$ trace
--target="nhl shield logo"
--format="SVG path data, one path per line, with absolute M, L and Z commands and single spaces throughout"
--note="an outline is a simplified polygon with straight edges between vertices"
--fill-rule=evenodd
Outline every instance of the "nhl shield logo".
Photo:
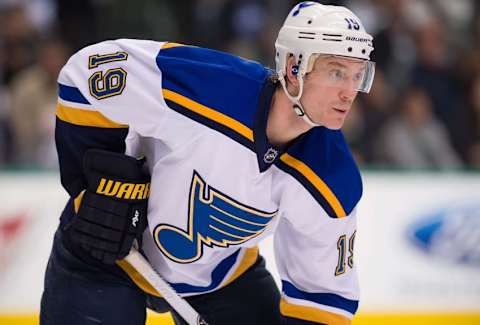
M 273 148 L 269 148 L 265 154 L 263 158 L 264 162 L 267 163 L 272 163 L 276 158 L 278 154 L 278 150 L 277 150 Z

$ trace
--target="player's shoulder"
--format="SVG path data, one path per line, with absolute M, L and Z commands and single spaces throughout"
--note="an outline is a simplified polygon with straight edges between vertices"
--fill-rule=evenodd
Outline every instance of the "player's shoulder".
M 332 130 L 322 127 L 316 127 L 305 134 L 282 156 L 276 165 L 285 172 L 289 174 L 302 184 L 305 188 L 332 218 L 340 218 L 350 215 L 361 198 L 363 189 L 361 176 L 355 161 L 352 156 L 342 132 L 338 130 Z
M 156 58 L 159 51 L 164 42 L 159 42 L 147 40 L 123 39 L 105 41 L 88 46 L 80 50 L 73 55 L 62 69 L 58 77 L 58 105 L 57 116 L 64 121 L 78 125 L 106 127 L 121 125 L 129 125 L 138 131 L 150 134 L 164 117 L 167 111 L 160 93 L 161 75 L 156 64 Z M 109 122 L 115 120 L 115 125 Z
M 114 40 L 107 40 L 103 41 L 83 47 L 71 56 L 64 67 L 64 69 L 73 69 L 79 65 L 88 69 L 94 69 L 104 64 L 111 62 L 119 62 L 133 59 L 130 57 L 138 58 L 146 55 L 150 57 L 155 58 L 160 49 L 165 42 L 159 42 L 150 40 L 130 39 L 116 39 Z
M 59 85 L 65 85 L 74 84 L 76 80 L 82 80 L 89 77 L 98 70 L 103 70 L 111 68 L 123 69 L 127 66 L 130 71 L 146 69 L 156 70 L 155 59 L 161 47 L 165 42 L 158 42 L 149 40 L 131 39 L 117 39 L 113 40 L 107 40 L 97 43 L 89 45 L 79 50 L 71 56 L 61 70 L 58 79 Z
M 190 70 L 198 69 L 208 73 L 212 76 L 216 76 L 216 74 L 226 75 L 227 78 L 237 78 L 243 80 L 250 80 L 250 82 L 259 82 L 264 76 L 266 72 L 266 68 L 258 62 L 235 55 L 217 50 L 176 43 L 168 42 L 163 44 L 159 53 L 157 62 L 159 66 L 165 69 L 181 66 Z
M 215 50 L 199 47 L 172 43 L 168 43 L 163 45 L 157 57 L 157 64 L 162 74 L 162 90 L 167 103 L 172 108 L 202 123 L 206 118 L 217 120 L 226 117 L 242 124 L 249 128 L 253 127 L 258 98 L 267 77 L 271 74 L 271 70 L 254 61 L 245 59 L 238 56 Z M 192 115 L 192 106 L 196 106 L 195 115 Z

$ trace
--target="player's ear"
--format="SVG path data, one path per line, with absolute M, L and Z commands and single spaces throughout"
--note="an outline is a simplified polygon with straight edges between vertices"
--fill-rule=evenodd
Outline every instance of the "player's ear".
M 298 77 L 297 79 L 299 72 L 299 68 L 297 64 L 296 59 L 294 55 L 290 55 L 287 60 L 286 75 L 287 86 L 289 90 L 290 93 L 293 94 L 298 93 L 299 86 Z
M 287 72 L 286 70 L 287 81 L 293 85 L 294 85 L 298 86 L 298 82 L 297 77 L 299 72 L 299 68 L 297 64 L 296 59 L 294 55 L 290 55 L 287 60 L 287 68 L 286 66 Z

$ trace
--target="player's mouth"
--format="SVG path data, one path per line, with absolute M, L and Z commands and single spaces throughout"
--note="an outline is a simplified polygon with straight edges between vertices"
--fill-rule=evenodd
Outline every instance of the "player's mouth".
M 338 113 L 343 115 L 347 113 L 348 109 L 344 108 L 332 107 L 334 111 L 336 111 Z

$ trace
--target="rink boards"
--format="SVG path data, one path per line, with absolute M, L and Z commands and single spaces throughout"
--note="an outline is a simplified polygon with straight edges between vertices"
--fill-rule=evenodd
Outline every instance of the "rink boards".
M 355 262 L 358 267 L 362 296 L 359 312 L 353 323 L 374 325 L 379 324 L 480 324 L 480 236 L 480 173 L 384 172 L 364 172 L 364 194 L 359 210 L 359 220 L 355 251 Z M 58 217 L 67 196 L 61 189 L 58 175 L 54 173 L 0 173 L 0 195 L 2 202 L 0 209 L 0 325 L 38 324 L 37 314 L 43 283 L 43 275 L 50 248 L 52 235 L 57 225 Z M 271 240 L 267 240 L 261 247 L 262 254 L 266 256 L 268 269 L 276 276 Z M 149 324 L 172 324 L 166 315 L 149 314 Z

